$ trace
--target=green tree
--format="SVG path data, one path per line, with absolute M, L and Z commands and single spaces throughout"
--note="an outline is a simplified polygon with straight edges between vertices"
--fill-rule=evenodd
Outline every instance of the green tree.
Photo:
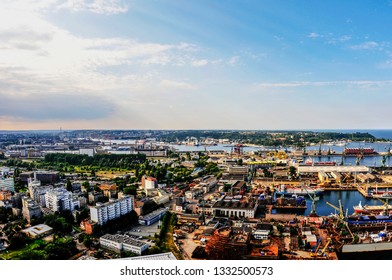
M 290 166 L 289 169 L 289 174 L 291 177 L 292 178 L 296 178 L 297 176 L 297 170 L 295 166 Z

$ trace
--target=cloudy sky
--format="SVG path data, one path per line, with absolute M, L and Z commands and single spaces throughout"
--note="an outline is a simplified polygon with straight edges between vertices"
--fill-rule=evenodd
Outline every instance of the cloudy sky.
M 235 1 L 201 0 L 0 0 L 0 129 L 123 129 L 330 129 L 391 128 L 392 74 L 392 1 L 289 0 Z

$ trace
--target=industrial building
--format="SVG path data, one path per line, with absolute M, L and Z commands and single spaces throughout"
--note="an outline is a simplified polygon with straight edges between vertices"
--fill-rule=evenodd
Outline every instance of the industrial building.
M 214 203 L 212 207 L 212 211 L 213 215 L 221 217 L 221 216 L 228 217 L 236 217 L 243 218 L 241 217 L 250 218 L 254 218 L 257 208 L 257 204 L 253 201 L 242 200 L 231 197 L 224 197 Z
M 53 232 L 53 228 L 52 228 L 47 225 L 43 224 L 39 224 L 22 230 L 20 230 L 30 237 L 35 238 L 40 238 L 50 234 Z
M 168 210 L 168 208 L 161 208 L 159 209 L 154 211 L 146 215 L 142 216 L 139 217 L 139 224 L 144 225 L 149 225 L 153 224 L 158 221 L 165 215 Z
M 222 228 L 215 230 L 213 235 L 208 242 L 205 250 L 210 259 L 217 259 L 215 260 L 224 259 L 234 259 L 238 260 L 244 257 L 248 254 L 249 247 L 250 235 L 248 232 L 241 232 L 237 233 L 233 231 L 230 227 L 222 227 Z
M 103 235 L 105 236 L 100 237 L 100 245 L 105 248 L 118 252 L 124 251 L 128 251 L 141 255 L 145 250 L 149 248 L 149 244 L 145 242 L 131 238 L 131 237 L 125 235 L 121 235 L 117 234 L 115 235 L 107 234 Z

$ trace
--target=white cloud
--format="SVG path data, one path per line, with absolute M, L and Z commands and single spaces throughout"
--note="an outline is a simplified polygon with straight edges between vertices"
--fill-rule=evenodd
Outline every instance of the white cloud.
M 232 65 L 234 65 L 238 63 L 240 59 L 240 57 L 238 56 L 234 56 L 230 58 L 229 59 L 227 62 L 227 64 Z
M 129 8 L 130 1 L 116 0 L 67 0 L 66 2 L 58 5 L 56 9 L 68 9 L 75 12 L 82 12 L 86 11 L 95 13 L 100 14 L 106 14 L 110 15 L 113 14 L 126 13 Z
M 254 88 L 285 88 L 308 87 L 318 87 L 333 86 L 368 87 L 377 87 L 388 86 L 392 85 L 392 80 L 384 80 L 376 81 L 378 80 L 373 81 L 369 80 L 354 80 L 352 81 L 318 81 L 314 82 L 310 81 L 298 81 L 278 83 L 258 83 L 254 84 Z
M 313 39 L 320 38 L 318 37 L 323 37 L 323 36 L 315 32 L 312 32 L 308 34 L 307 37 Z
M 158 87 L 167 89 L 184 90 L 193 90 L 197 88 L 193 85 L 188 83 L 175 81 L 171 80 L 161 80 Z
M 196 60 L 192 61 L 192 66 L 197 67 L 202 67 L 207 65 L 208 64 L 208 60 L 206 59 L 202 59 L 200 60 Z
M 384 44 L 382 42 L 381 44 L 374 41 L 369 41 L 359 44 L 350 46 L 351 49 L 356 50 L 378 50 L 382 49 L 382 48 Z

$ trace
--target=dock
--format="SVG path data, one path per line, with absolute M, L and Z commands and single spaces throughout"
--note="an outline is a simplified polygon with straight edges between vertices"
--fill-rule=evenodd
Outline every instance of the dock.
M 357 188 L 358 192 L 362 194 L 365 198 L 372 198 L 372 195 L 369 195 L 368 191 L 367 191 L 360 186 L 355 187 Z

